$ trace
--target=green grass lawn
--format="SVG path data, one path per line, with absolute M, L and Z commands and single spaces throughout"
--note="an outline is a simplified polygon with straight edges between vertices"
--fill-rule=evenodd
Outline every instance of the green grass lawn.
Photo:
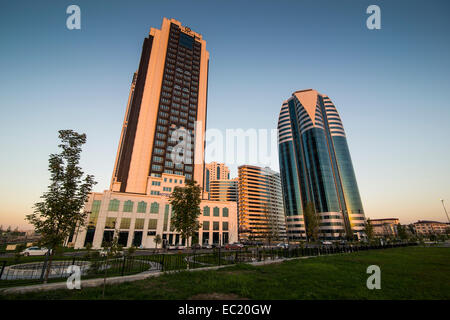
M 407 247 L 369 251 L 288 261 L 281 263 L 257 267 L 243 264 L 214 271 L 180 272 L 149 279 L 117 285 L 109 285 L 106 290 L 106 299 L 163 299 L 216 298 L 279 299 L 450 299 L 450 248 Z M 78 290 L 62 290 L 16 295 L 0 296 L 4 299 L 100 299 L 102 288 L 98 287 Z M 368 275 L 365 271 L 369 265 L 378 265 L 381 269 L 381 290 L 370 290 L 365 286 Z

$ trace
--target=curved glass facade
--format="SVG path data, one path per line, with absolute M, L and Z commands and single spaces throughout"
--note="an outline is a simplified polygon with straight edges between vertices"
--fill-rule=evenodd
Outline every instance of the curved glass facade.
M 346 204 L 347 210 L 350 213 L 364 213 L 355 175 L 349 151 L 346 138 L 345 137 L 335 136 L 333 139 L 334 148 L 336 156 L 337 163 L 339 170 L 342 187 Z
M 303 146 L 303 152 L 305 153 L 306 165 L 310 181 L 310 185 L 316 209 L 319 212 L 340 212 L 339 204 L 337 192 L 326 139 L 324 130 L 317 128 L 312 128 L 302 134 Z
M 299 229 L 293 230 L 297 226 L 305 226 L 297 221 L 303 221 L 303 212 L 308 202 L 313 202 L 320 219 L 320 233 L 322 238 L 333 239 L 340 237 L 345 234 L 350 237 L 356 235 L 363 236 L 361 223 L 352 224 L 352 220 L 360 221 L 365 219 L 361 200 L 343 126 L 336 108 L 328 97 L 310 89 L 295 92 L 282 106 L 279 119 L 279 157 L 282 188 L 285 211 L 287 218 L 288 233 L 299 235 Z M 304 230 L 300 235 L 293 238 L 304 238 Z
M 301 201 L 300 189 L 297 177 L 297 171 L 296 164 L 294 156 L 293 143 L 291 141 L 279 144 L 279 158 L 281 173 L 280 171 L 282 186 L 282 191 L 284 196 L 285 194 L 284 201 L 286 210 L 285 211 L 286 215 L 289 216 L 302 215 L 303 213 Z

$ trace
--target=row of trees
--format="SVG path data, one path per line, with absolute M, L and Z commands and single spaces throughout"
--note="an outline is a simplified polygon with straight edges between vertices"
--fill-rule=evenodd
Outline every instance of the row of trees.
M 7 233 L 14 233 L 19 234 L 20 232 L 18 227 L 17 227 L 13 230 L 11 226 L 9 226 L 5 229 L 3 229 L 3 225 L 0 225 L 0 233 L 6 232 Z

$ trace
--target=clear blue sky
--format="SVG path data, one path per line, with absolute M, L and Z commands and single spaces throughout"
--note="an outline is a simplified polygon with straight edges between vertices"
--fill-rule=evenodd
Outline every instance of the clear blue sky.
M 97 192 L 108 188 L 132 75 L 138 66 L 142 42 L 151 27 L 161 27 L 162 17 L 175 18 L 204 36 L 211 57 L 208 102 L 208 128 L 275 128 L 281 103 L 295 90 L 313 88 L 331 97 L 342 116 L 366 214 L 370 218 L 398 217 L 405 223 L 421 219 L 446 220 L 438 198 L 446 199 L 450 210 L 450 99 L 449 60 L 450 2 L 446 1 L 219 1 L 210 0 L 158 1 L 2 1 L 0 9 L 0 108 L 2 123 L 0 127 L 0 177 L 0 225 L 24 225 L 23 217 L 46 188 L 48 181 L 47 167 L 48 155 L 57 151 L 57 130 L 69 128 L 87 133 L 88 141 L 83 152 L 82 164 L 86 172 L 94 174 L 98 182 Z M 366 9 L 371 3 L 381 6 L 382 30 L 366 29 Z M 81 7 L 81 30 L 66 30 L 66 7 L 75 3 Z

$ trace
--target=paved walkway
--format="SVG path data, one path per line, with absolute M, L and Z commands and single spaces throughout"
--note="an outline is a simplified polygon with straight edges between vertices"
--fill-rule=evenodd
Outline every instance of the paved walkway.
M 0 294 L 12 294 L 32 292 L 41 291 L 45 291 L 61 289 L 67 289 L 66 282 L 58 282 L 54 283 L 42 284 L 26 286 L 20 286 L 0 289 Z M 147 279 L 151 277 L 156 277 L 165 274 L 180 272 L 180 270 L 173 270 L 175 271 L 167 271 L 163 272 L 157 271 L 148 271 L 133 275 L 106 278 L 106 282 L 108 285 Z M 272 260 L 268 260 L 253 262 L 249 262 L 248 264 L 256 266 L 278 263 L 285 261 L 311 258 L 311 256 L 305 256 L 303 257 L 287 258 Z M 83 288 L 101 286 L 104 282 L 104 278 L 81 280 L 81 287 Z M 215 270 L 234 265 L 222 265 L 220 266 L 215 266 L 198 268 L 186 270 L 181 270 L 191 272 L 200 271 Z

